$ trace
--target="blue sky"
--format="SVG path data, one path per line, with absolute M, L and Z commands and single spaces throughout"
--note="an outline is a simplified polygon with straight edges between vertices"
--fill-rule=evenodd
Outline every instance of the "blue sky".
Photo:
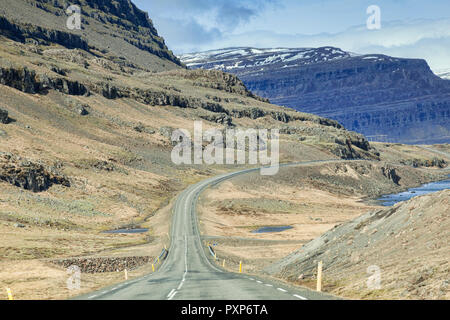
M 235 46 L 274 47 L 312 47 L 330 45 L 358 53 L 382 53 L 397 56 L 426 59 L 434 70 L 450 68 L 450 0 L 322 0 L 133 0 L 138 7 L 148 12 L 158 31 L 165 39 L 169 46 L 176 54 Z M 381 10 L 381 30 L 367 30 L 366 25 L 367 15 L 366 10 L 369 5 L 378 5 Z

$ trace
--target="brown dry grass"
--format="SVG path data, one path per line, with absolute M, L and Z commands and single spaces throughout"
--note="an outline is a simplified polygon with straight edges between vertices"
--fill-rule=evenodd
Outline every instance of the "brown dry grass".
M 207 191 L 202 195 L 199 210 L 201 232 L 208 239 L 213 239 L 217 245 L 215 249 L 219 258 L 218 265 L 226 259 L 226 267 L 236 272 L 240 261 L 244 261 L 246 271 L 259 274 L 264 268 L 298 249 L 304 244 L 320 236 L 337 225 L 351 220 L 364 213 L 381 207 L 365 200 L 376 195 L 367 186 L 379 186 L 373 190 L 381 189 L 387 192 L 404 189 L 437 177 L 434 170 L 416 170 L 408 168 L 400 168 L 399 172 L 404 179 L 400 188 L 387 179 L 380 173 L 382 164 L 366 166 L 370 163 L 363 161 L 358 163 L 305 165 L 294 168 L 283 168 L 278 175 L 269 179 L 254 175 L 225 182 Z M 292 226 L 292 229 L 276 233 L 251 233 L 262 226 Z
M 246 263 L 246 271 L 259 272 L 269 264 L 287 255 L 305 243 L 321 235 L 336 225 L 349 220 L 375 207 L 360 201 L 359 197 L 344 197 L 306 186 L 300 188 L 280 183 L 271 184 L 269 188 L 263 185 L 246 188 L 241 181 L 228 181 L 208 191 L 202 196 L 199 208 L 199 217 L 202 234 L 209 236 L 243 238 L 232 244 L 224 244 L 216 247 L 219 258 L 229 260 L 227 264 L 236 268 L 239 261 L 243 259 Z M 290 226 L 294 228 L 278 233 L 255 234 L 251 231 L 263 226 Z M 269 240 L 258 245 L 246 245 L 247 240 Z M 279 208 L 274 210 L 272 206 L 265 208 L 257 203 L 267 203 Z M 240 204 L 238 200 L 246 200 L 244 204 Z M 231 202 L 236 204 L 227 208 Z

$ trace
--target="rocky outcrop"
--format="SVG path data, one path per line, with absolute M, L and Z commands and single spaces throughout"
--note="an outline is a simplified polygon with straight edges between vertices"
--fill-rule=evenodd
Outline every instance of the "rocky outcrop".
M 291 126 L 287 125 L 280 128 L 280 134 L 296 135 L 300 141 L 304 141 L 308 140 L 313 143 L 322 145 L 335 155 L 342 159 L 368 159 L 379 160 L 380 153 L 370 145 L 369 141 L 361 134 L 340 128 L 331 127 L 327 128 L 321 127 Z
M 8 124 L 9 123 L 9 119 L 8 112 L 7 110 L 0 109 L 0 123 L 4 124 Z
M 140 123 L 132 128 L 137 132 L 142 133 L 153 134 L 157 133 L 153 129 L 149 128 L 143 124 L 141 123 Z
M 123 271 L 126 269 L 130 271 L 154 261 L 154 257 L 144 256 L 133 256 L 129 257 L 102 257 L 82 258 L 62 259 L 51 261 L 55 264 L 63 267 L 68 268 L 72 266 L 77 266 L 82 273 L 90 273 L 88 274 L 101 273 Z
M 244 118 L 244 117 L 252 119 L 257 119 L 263 117 L 267 115 L 267 113 L 262 110 L 258 108 L 248 108 L 250 109 L 236 110 L 232 110 L 231 114 L 232 114 L 233 117 L 238 118 Z
M 164 137 L 171 140 L 172 134 L 175 130 L 174 128 L 166 126 L 159 128 L 159 134 Z
M 176 72 L 178 76 L 194 81 L 194 85 L 196 86 L 214 89 L 253 98 L 265 102 L 269 102 L 269 100 L 265 98 L 262 98 L 256 95 L 246 87 L 246 85 L 235 75 L 219 71 L 209 70 L 192 70 L 192 72 Z
M 2 84 L 16 89 L 26 93 L 36 94 L 37 93 L 45 93 L 51 89 L 70 95 L 85 95 L 89 94 L 89 90 L 84 85 L 77 81 L 69 80 L 65 78 L 51 78 L 47 75 L 38 75 L 34 70 L 30 70 L 25 67 L 0 67 L 0 84 Z
M 384 167 L 381 168 L 381 169 L 384 176 L 395 183 L 395 184 L 399 185 L 399 182 L 401 178 L 397 173 L 395 168 L 392 168 L 388 166 Z
M 225 126 L 229 127 L 233 126 L 232 119 L 232 118 L 225 113 L 220 113 L 222 114 L 212 115 L 202 115 L 199 117 L 207 121 L 213 122 L 219 124 L 225 125 Z
M 98 83 L 91 86 L 92 91 L 100 94 L 109 99 L 126 98 L 130 98 L 148 105 L 159 106 L 173 106 L 182 108 L 203 109 L 215 113 L 230 115 L 230 113 L 221 103 L 205 101 L 199 98 L 192 97 L 169 91 L 158 91 L 150 89 L 130 88 L 118 87 L 109 83 Z M 230 116 L 237 117 L 243 117 L 250 114 L 246 112 L 232 112 Z M 285 119 L 294 119 L 284 114 L 282 115 L 277 115 L 281 120 L 290 121 Z M 259 114 L 265 114 L 264 112 L 258 109 Z
M 318 117 L 314 117 L 310 115 L 306 116 L 300 115 L 291 115 L 285 112 L 277 111 L 272 111 L 268 112 L 258 108 L 254 108 L 243 109 L 239 110 L 233 109 L 230 114 L 236 118 L 245 118 L 256 119 L 264 117 L 269 115 L 271 117 L 275 120 L 285 123 L 296 121 L 310 121 L 326 126 L 335 127 L 333 128 L 343 129 L 343 126 L 334 120 L 323 118 Z
M 0 33 L 9 37 L 17 41 L 25 42 L 26 39 L 33 39 L 39 43 L 47 45 L 54 43 L 54 44 L 58 44 L 70 49 L 74 49 L 76 48 L 88 51 L 89 49 L 87 40 L 78 35 L 57 30 L 53 30 L 42 27 L 26 24 L 22 24 L 11 22 L 6 18 L 0 16 Z
M 401 165 L 402 164 L 411 166 L 415 168 L 424 167 L 430 167 L 445 168 L 449 165 L 448 164 L 444 159 L 432 158 L 434 159 L 429 159 L 425 160 L 421 159 L 414 159 L 400 160 Z
M 11 184 L 26 190 L 37 192 L 45 191 L 54 184 L 59 184 L 70 188 L 70 183 L 68 179 L 51 168 L 45 167 L 44 165 L 35 163 L 7 153 L 0 153 L 0 180 L 5 181 Z
M 75 167 L 81 169 L 92 169 L 96 171 L 107 171 L 105 172 L 121 171 L 115 164 L 109 161 L 92 159 L 83 159 L 75 162 Z

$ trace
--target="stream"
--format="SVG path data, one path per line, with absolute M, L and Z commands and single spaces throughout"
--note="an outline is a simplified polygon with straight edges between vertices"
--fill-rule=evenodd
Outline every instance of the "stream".
M 392 206 L 400 202 L 409 200 L 412 198 L 423 195 L 436 192 L 443 190 L 450 189 L 450 174 L 449 179 L 441 181 L 428 183 L 416 188 L 412 188 L 406 191 L 399 193 L 388 195 L 383 196 L 377 200 L 381 205 L 386 206 Z

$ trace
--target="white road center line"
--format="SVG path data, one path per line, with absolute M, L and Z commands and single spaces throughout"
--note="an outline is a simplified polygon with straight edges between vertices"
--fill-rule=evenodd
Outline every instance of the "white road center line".
M 287 290 L 281 288 L 277 288 L 277 290 L 284 292 L 287 292 Z
M 172 300 L 177 293 L 177 291 L 174 291 L 173 294 L 171 294 L 169 298 L 168 299 L 168 300 Z
M 169 297 L 175 292 L 175 288 L 174 290 L 173 288 L 167 296 L 168 297 Z
M 188 272 L 188 267 L 187 258 L 188 252 L 187 239 L 187 235 L 185 235 L 185 271 L 183 275 L 183 277 L 176 290 L 180 290 L 184 284 L 185 280 L 186 280 L 186 276 Z M 171 300 L 176 293 L 177 293 L 174 288 L 169 294 L 167 297 L 168 297 L 168 300 Z
M 307 300 L 307 298 L 294 294 L 293 296 L 302 300 Z

